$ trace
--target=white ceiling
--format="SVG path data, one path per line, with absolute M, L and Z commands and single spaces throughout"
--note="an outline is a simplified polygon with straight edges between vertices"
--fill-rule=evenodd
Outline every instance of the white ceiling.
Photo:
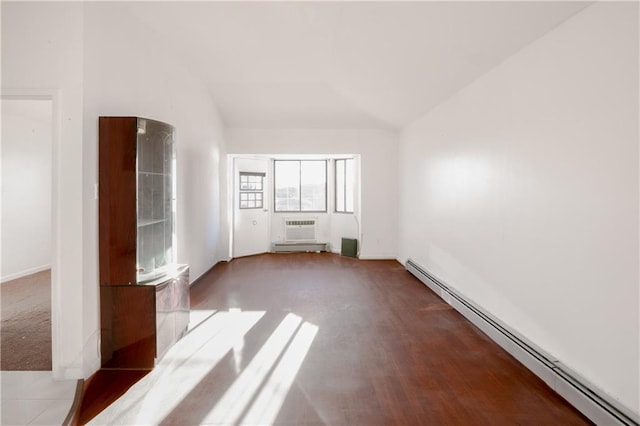
M 410 123 L 469 83 L 588 5 L 581 2 L 543 2 L 192 2 L 130 3 L 126 5 L 135 16 L 160 34 L 165 41 L 180 51 L 208 86 L 227 126 L 253 128 L 400 128 Z

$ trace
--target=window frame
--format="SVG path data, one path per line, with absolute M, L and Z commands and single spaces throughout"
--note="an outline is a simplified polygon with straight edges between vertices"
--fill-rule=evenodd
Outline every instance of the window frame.
M 334 161 L 334 213 L 341 214 L 355 214 L 355 192 L 354 194 L 353 207 L 352 211 L 347 210 L 347 193 L 346 188 L 347 184 L 346 173 L 347 161 L 349 160 L 353 161 L 353 169 L 355 174 L 355 158 L 335 158 Z M 338 193 L 337 189 L 338 185 L 338 161 L 344 161 L 343 171 L 344 175 L 343 181 L 344 189 L 343 187 L 344 201 L 344 211 L 338 210 Z
M 264 204 L 265 198 L 264 194 L 266 173 L 260 172 L 246 172 L 240 171 L 238 181 L 238 208 L 242 210 L 265 209 Z M 254 177 L 257 176 L 261 178 L 260 189 L 254 188 L 242 188 L 242 177 L 244 176 Z M 242 194 L 261 194 L 260 200 L 260 206 L 257 205 L 258 197 L 254 195 L 254 200 L 243 200 L 246 202 L 252 201 L 257 204 L 253 207 L 242 207 Z
M 324 159 L 273 159 L 273 209 L 274 213 L 329 213 L 328 204 L 328 160 Z M 302 210 L 302 193 L 301 189 L 302 173 L 302 162 L 324 162 L 324 200 L 325 208 L 322 210 Z M 299 205 L 297 210 L 279 210 L 277 206 L 277 190 L 276 186 L 277 182 L 276 176 L 276 164 L 279 162 L 299 162 L 298 190 L 299 196 Z

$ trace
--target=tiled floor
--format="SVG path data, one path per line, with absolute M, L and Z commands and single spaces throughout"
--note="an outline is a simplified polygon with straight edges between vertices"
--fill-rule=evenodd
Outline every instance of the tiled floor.
M 58 381 L 52 379 L 52 371 L 0 371 L 0 377 L 1 387 L 0 424 L 5 425 L 61 425 L 68 413 L 74 399 L 77 381 L 73 380 Z

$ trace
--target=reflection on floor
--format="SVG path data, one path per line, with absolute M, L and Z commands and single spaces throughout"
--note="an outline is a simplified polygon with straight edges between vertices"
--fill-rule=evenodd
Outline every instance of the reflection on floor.
M 83 393 L 81 404 L 78 410 L 74 415 L 80 425 L 86 424 L 98 414 L 106 407 L 117 401 L 125 392 L 149 373 L 149 370 L 115 370 L 101 369 L 84 382 Z
M 5 425 L 61 425 L 66 418 L 74 399 L 77 380 L 53 381 L 51 371 L 1 371 L 0 376 L 1 395 L 0 414 L 0 424 Z

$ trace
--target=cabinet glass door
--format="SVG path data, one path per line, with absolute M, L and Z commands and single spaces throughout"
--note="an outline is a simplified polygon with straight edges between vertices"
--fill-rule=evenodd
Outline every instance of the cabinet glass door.
M 137 283 L 143 283 L 157 278 L 167 273 L 175 264 L 174 233 L 175 195 L 175 173 L 174 130 L 172 126 L 157 121 L 145 119 L 138 119 L 137 146 Z

